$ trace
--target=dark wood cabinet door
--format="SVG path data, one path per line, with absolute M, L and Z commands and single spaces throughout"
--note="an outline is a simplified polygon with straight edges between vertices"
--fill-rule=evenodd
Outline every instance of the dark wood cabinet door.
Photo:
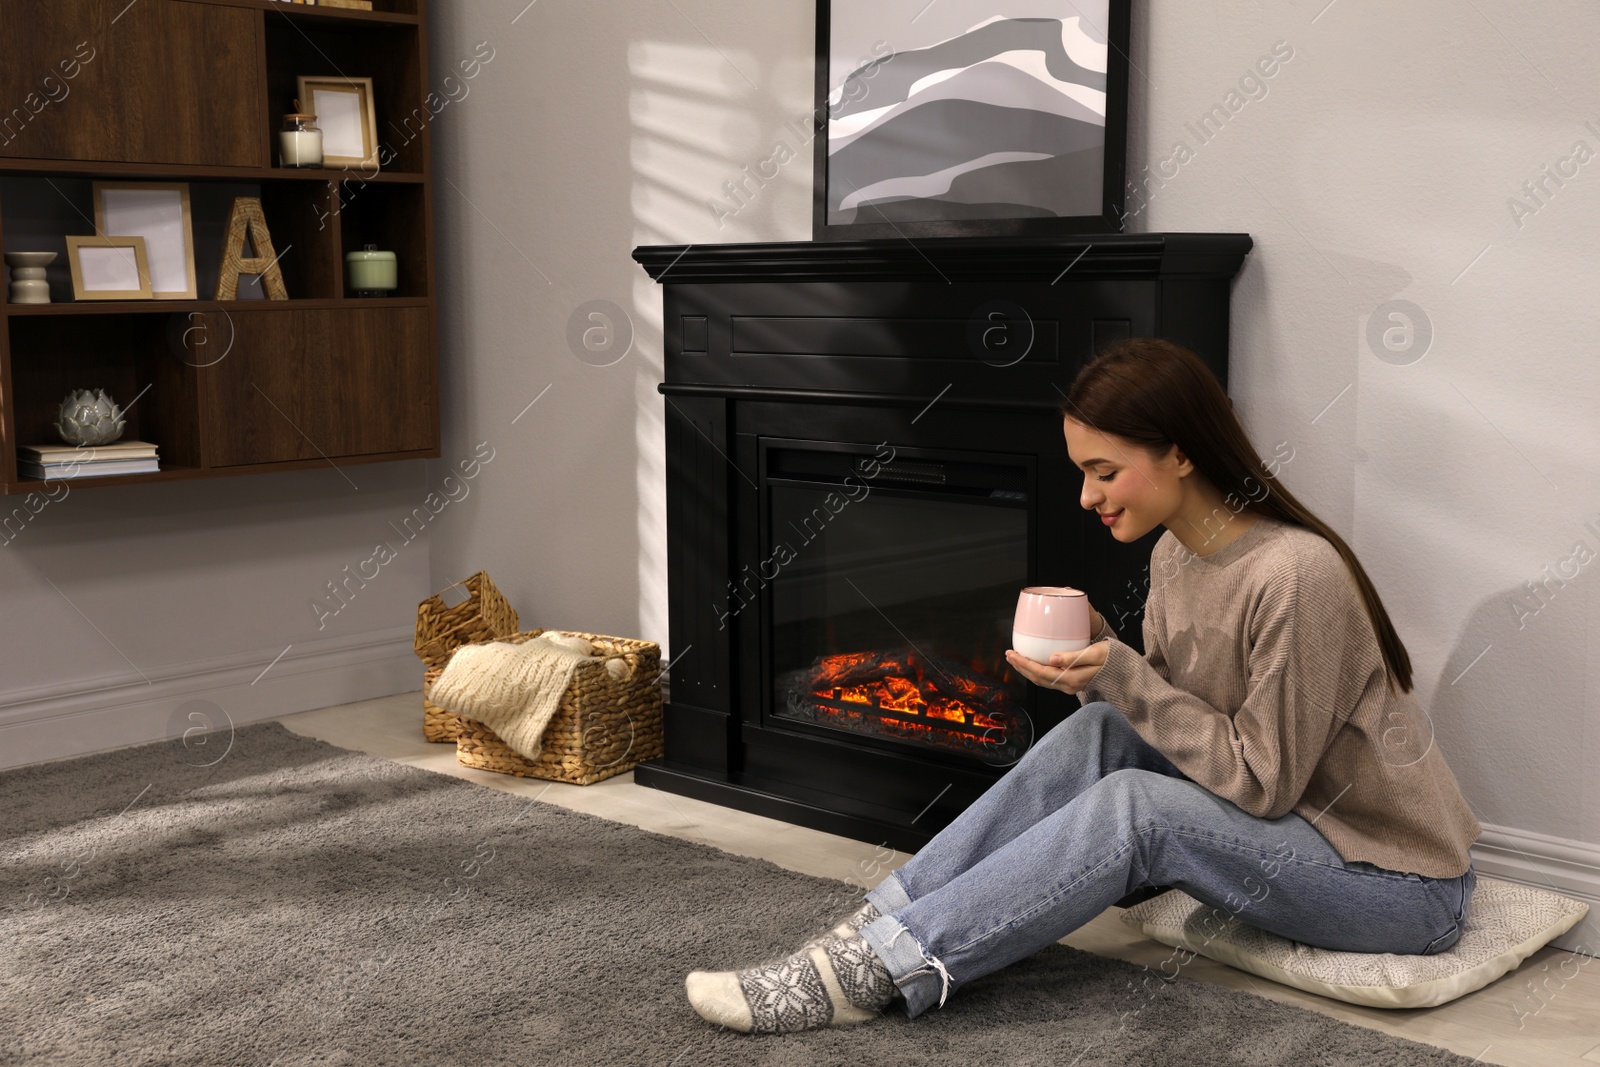
M 427 308 L 230 311 L 231 326 L 214 322 L 216 333 L 230 332 L 234 342 L 226 357 L 207 368 L 203 419 L 206 429 L 206 459 L 212 467 L 434 449 L 437 445 L 437 424 L 433 397 L 436 378 L 428 307 Z
M 261 13 L 249 8 L 163 0 L 0 0 L 0 135 L 0 156 L 90 161 L 258 167 L 267 166 L 268 116 L 261 106 L 264 90 Z
M 301 401 L 304 393 L 299 380 L 304 337 L 300 312 L 286 311 L 210 312 L 204 315 L 208 345 L 226 339 L 226 354 L 205 369 L 203 395 L 204 456 L 208 466 L 227 466 L 318 457 L 317 448 L 301 432 L 308 420 Z

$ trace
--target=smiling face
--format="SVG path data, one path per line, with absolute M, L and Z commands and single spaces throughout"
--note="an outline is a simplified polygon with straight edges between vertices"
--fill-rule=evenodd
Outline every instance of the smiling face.
M 1252 527 L 1260 516 L 1227 505 L 1223 496 L 1197 469 L 1175 443 L 1160 459 L 1152 459 L 1146 449 L 1127 439 L 1097 431 L 1067 417 L 1063 426 L 1070 459 L 1085 473 L 1079 504 L 1106 516 L 1120 514 L 1109 527 L 1113 538 L 1126 543 L 1136 541 L 1157 527 L 1163 526 L 1191 551 L 1203 557 L 1221 549 Z
M 1163 459 L 1153 461 L 1145 449 L 1131 441 L 1090 428 L 1070 418 L 1065 418 L 1064 433 L 1070 459 L 1085 473 L 1079 504 L 1106 516 L 1122 512 L 1109 528 L 1113 537 L 1122 542 L 1134 542 L 1158 526 L 1166 526 L 1183 509 L 1187 499 L 1185 481 L 1193 482 L 1194 466 L 1174 445 Z

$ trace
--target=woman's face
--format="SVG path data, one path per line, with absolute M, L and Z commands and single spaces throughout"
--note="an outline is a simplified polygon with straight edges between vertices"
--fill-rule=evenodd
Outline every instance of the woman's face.
M 1115 540 L 1132 543 L 1159 526 L 1163 526 L 1180 510 L 1184 497 L 1181 475 L 1194 469 L 1174 446 L 1162 460 L 1153 462 L 1144 448 L 1130 441 L 1089 428 L 1069 417 L 1064 420 L 1064 433 L 1071 461 L 1085 472 L 1080 498 L 1081 506 L 1107 516 L 1117 516 L 1109 529 Z

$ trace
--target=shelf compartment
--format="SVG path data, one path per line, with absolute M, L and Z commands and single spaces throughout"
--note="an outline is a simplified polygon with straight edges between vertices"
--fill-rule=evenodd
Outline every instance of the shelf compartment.
M 374 113 L 380 165 L 376 168 L 350 168 L 350 176 L 391 169 L 403 172 L 425 172 L 431 115 L 424 101 L 428 91 L 419 62 L 419 27 L 414 25 L 333 22 L 309 24 L 299 19 L 266 19 L 267 105 L 274 122 L 291 108 L 298 95 L 298 76 L 372 78 Z M 311 108 L 311 101 L 302 101 L 303 108 Z
M 164 317 L 110 315 L 68 319 L 18 318 L 10 322 L 10 353 L 15 442 L 19 446 L 61 443 L 53 425 L 58 417 L 60 403 L 72 390 L 102 388 L 125 410 L 126 426 L 121 439 L 156 443 L 162 465 L 199 466 L 201 452 L 198 427 L 199 391 L 197 368 L 175 356 L 169 338 L 183 334 L 184 316 Z
M 290 299 L 327 299 L 339 296 L 339 262 L 338 227 L 332 200 L 335 184 L 330 182 L 321 185 L 287 182 L 267 182 L 262 185 L 261 199 L 264 213 L 275 249 L 282 256 L 279 265 Z
M 425 298 L 431 295 L 428 265 L 431 260 L 426 238 L 428 227 L 417 224 L 426 214 L 426 200 L 422 187 L 363 185 L 357 182 L 347 182 L 341 187 L 339 213 L 342 254 L 361 250 L 369 243 L 396 253 L 399 287 L 390 299 Z M 343 291 L 347 297 L 352 293 L 345 270 Z
M 227 223 L 235 196 L 260 198 L 276 252 L 283 254 L 278 264 L 291 298 L 330 299 L 339 296 L 340 248 L 332 204 L 334 183 L 270 181 L 253 183 L 189 180 L 197 291 L 203 301 L 214 295 Z M 49 250 L 61 253 L 47 271 L 53 300 L 60 305 L 84 307 L 89 301 L 74 305 L 64 236 L 93 234 L 92 178 L 77 176 L 0 176 L 0 204 L 9 250 Z M 31 305 L 9 305 L 9 313 Z M 257 284 L 241 278 L 241 288 Z

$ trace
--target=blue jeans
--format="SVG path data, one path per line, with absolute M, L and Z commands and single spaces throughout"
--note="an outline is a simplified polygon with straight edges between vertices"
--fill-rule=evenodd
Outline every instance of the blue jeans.
M 1476 877 L 1472 866 L 1457 878 L 1434 879 L 1344 860 L 1308 820 L 1292 812 L 1274 820 L 1255 817 L 1191 780 L 1140 735 L 1110 703 L 1090 702 L 1041 738 L 1021 761 L 951 824 L 866 896 L 883 915 L 861 929 L 864 937 L 888 968 L 912 1018 L 938 1004 L 955 988 L 1037 952 L 1083 925 L 1141 886 L 1172 886 L 1212 908 L 1218 924 L 1230 917 L 1301 943 L 1341 951 L 1429 955 L 1449 948 L 1461 937 Z

